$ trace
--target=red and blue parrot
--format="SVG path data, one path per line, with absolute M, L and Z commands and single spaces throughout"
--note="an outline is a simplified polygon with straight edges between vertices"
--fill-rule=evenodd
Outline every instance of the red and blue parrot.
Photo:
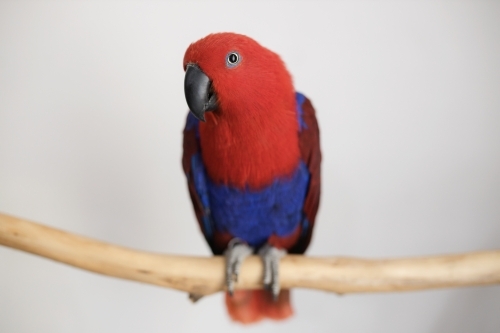
M 292 315 L 289 290 L 280 290 L 278 275 L 280 258 L 286 253 L 303 254 L 310 242 L 320 198 L 320 167 L 321 157 L 318 126 L 312 104 L 303 94 L 295 92 L 290 74 L 279 56 L 247 36 L 233 33 L 216 33 L 207 36 L 190 45 L 185 54 L 183 63 L 185 72 L 185 95 L 189 109 L 184 133 L 182 165 L 188 181 L 189 192 L 200 228 L 213 253 L 225 255 L 226 261 L 226 303 L 230 317 L 234 320 L 245 323 L 256 322 L 264 318 L 283 319 Z M 267 290 L 233 291 L 243 259 L 254 253 L 260 255 L 264 264 L 264 285 Z

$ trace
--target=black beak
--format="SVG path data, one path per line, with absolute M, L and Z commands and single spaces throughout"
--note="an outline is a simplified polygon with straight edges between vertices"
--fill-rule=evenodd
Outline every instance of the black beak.
M 211 81 L 207 75 L 195 64 L 188 64 L 185 76 L 184 87 L 186 100 L 192 114 L 198 119 L 205 122 L 205 112 L 215 110 L 217 107 L 217 98 L 213 90 Z

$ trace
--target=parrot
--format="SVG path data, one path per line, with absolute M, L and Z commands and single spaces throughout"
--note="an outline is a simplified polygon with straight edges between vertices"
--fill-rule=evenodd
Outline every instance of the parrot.
M 187 179 L 189 194 L 200 229 L 213 254 L 225 256 L 225 302 L 230 319 L 245 324 L 254 323 L 263 319 L 282 320 L 293 315 L 289 290 L 281 290 L 279 284 L 279 261 L 286 254 L 303 254 L 310 243 L 320 200 L 320 170 L 321 158 L 319 130 L 314 109 L 309 99 L 299 92 L 295 92 L 291 76 L 280 56 L 246 35 L 228 32 L 210 34 L 188 46 L 183 59 L 185 97 L 189 109 L 183 133 L 182 167 Z M 251 254 L 260 255 L 264 267 L 263 290 L 234 290 L 242 262 Z

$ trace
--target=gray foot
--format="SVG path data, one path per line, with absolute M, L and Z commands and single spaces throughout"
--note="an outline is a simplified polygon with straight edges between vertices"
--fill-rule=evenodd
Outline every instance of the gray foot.
M 234 290 L 234 283 L 237 282 L 242 262 L 247 257 L 253 253 L 253 249 L 245 243 L 239 239 L 235 238 L 230 241 L 228 247 L 224 253 L 226 260 L 226 283 L 227 289 L 230 295 L 232 295 Z
M 259 250 L 259 256 L 262 258 L 264 266 L 264 277 L 263 282 L 265 287 L 271 291 L 274 299 L 276 300 L 278 297 L 280 292 L 279 277 L 279 262 L 282 257 L 286 255 L 286 251 L 278 249 L 268 244 L 267 244 Z

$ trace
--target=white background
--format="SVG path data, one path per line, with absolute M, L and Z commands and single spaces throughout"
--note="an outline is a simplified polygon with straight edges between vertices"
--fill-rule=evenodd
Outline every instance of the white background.
M 187 108 L 183 93 L 182 59 L 187 45 L 211 32 L 232 31 L 247 34 L 282 55 L 294 78 L 296 89 L 311 97 L 319 118 L 324 159 L 322 202 L 310 255 L 343 255 L 375 258 L 443 254 L 500 248 L 500 2 L 458 2 L 206 2 L 122 1 L 116 2 L 0 1 L 0 211 L 101 240 L 148 251 L 193 255 L 209 255 L 195 221 L 181 168 L 181 135 Z M 243 331 L 242 327 L 227 320 L 221 293 L 191 305 L 184 293 L 97 275 L 0 246 L 0 332 L 212 332 Z M 293 290 L 296 317 L 283 323 L 266 322 L 244 330 L 250 332 L 492 332 L 500 331 L 500 286 L 388 294 L 337 295 L 307 290 Z

